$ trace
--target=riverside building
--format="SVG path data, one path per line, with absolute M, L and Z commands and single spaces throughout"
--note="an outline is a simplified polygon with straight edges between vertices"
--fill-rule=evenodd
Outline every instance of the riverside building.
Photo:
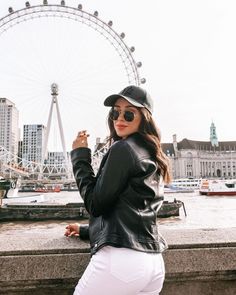
M 63 166 L 64 168 L 65 164 L 65 160 L 64 153 L 62 152 L 48 152 L 48 157 L 46 161 L 49 166 Z M 67 153 L 67 159 L 68 157 L 68 160 L 70 155 L 68 151 Z
M 8 99 L 6 98 L 0 98 L 0 146 L 4 147 L 6 149 L 14 155 L 17 155 L 18 151 L 19 131 L 19 112 L 14 103 Z
M 173 135 L 173 143 L 163 143 L 162 146 L 163 150 L 170 160 L 172 168 L 172 173 L 173 179 L 184 178 L 236 178 L 236 141 L 218 141 L 215 124 L 213 122 L 210 127 L 210 141 L 198 141 L 185 138 L 177 143 L 177 135 Z
M 23 128 L 23 138 L 22 151 L 22 155 L 23 161 L 31 161 L 35 162 L 40 163 L 42 162 L 43 154 L 43 145 L 45 140 L 46 128 L 44 125 L 40 124 L 30 124 L 28 125 L 24 125 Z
M 215 124 L 213 122 L 210 127 L 210 141 L 198 141 L 185 138 L 178 142 L 176 135 L 173 135 L 173 143 L 162 143 L 162 147 L 164 152 L 169 158 L 171 165 L 173 179 L 183 179 L 192 178 L 196 179 L 205 178 L 236 178 L 236 141 L 218 141 Z M 102 143 L 98 137 L 95 148 L 94 157 L 101 158 L 101 154 L 107 152 L 107 147 L 104 142 Z

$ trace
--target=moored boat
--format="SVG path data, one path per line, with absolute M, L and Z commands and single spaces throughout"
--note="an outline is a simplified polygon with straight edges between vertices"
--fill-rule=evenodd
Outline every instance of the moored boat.
M 159 211 L 158 210 L 157 217 L 160 218 L 165 218 L 175 216 L 179 216 L 180 214 L 179 210 L 183 205 L 184 212 L 186 217 L 186 212 L 184 204 L 182 201 L 174 199 L 174 201 L 163 201 L 162 205 Z
M 35 188 L 35 190 L 33 191 L 40 193 L 47 193 L 56 192 L 60 192 L 61 190 L 59 186 L 54 186 L 56 187 L 49 188 L 45 187 L 41 187 Z
M 173 179 L 173 180 L 170 185 L 173 187 L 182 189 L 183 190 L 195 190 L 199 189 L 199 188 L 201 184 L 202 180 L 201 178 L 180 178 L 178 179 Z
M 16 186 L 16 184 L 17 180 L 15 179 L 6 179 L 2 177 L 0 179 L 0 191 L 3 191 L 4 193 L 3 198 L 7 198 L 8 192 L 10 189 L 14 189 Z
M 55 220 L 64 220 L 68 219 L 68 220 L 72 219 L 76 220 L 85 219 L 89 218 L 89 216 L 83 204 L 84 203 L 71 203 L 63 205 L 61 204 L 38 204 L 33 201 L 32 203 L 23 203 L 19 204 L 17 199 L 16 202 L 18 203 L 11 203 L 1 208 L 0 213 L 0 221 L 10 221 L 19 220 L 32 221 Z
M 220 180 L 203 180 L 199 190 L 199 193 L 202 195 L 213 196 L 236 196 L 236 180 L 224 180 L 218 179 Z
M 171 185 L 164 185 L 164 192 L 165 194 L 174 193 L 191 193 L 195 191 L 194 189 L 190 188 L 181 187 L 170 184 Z
M 200 186 L 199 191 L 200 194 L 203 195 L 207 195 L 209 188 L 209 184 L 210 180 L 206 179 L 203 179 Z
M 30 184 L 32 185 L 22 185 L 20 186 L 18 191 L 21 192 L 29 192 L 44 193 L 61 192 L 61 186 L 57 185 L 34 185 Z
M 89 215 L 86 210 L 83 202 L 79 203 L 57 204 L 53 204 L 39 203 L 32 201 L 26 203 L 26 201 L 19 204 L 18 197 L 15 202 L 11 202 L 5 205 L 0 211 L 0 221 L 26 220 L 66 220 L 74 219 L 72 220 L 81 219 L 88 219 Z M 175 199 L 173 202 L 168 201 L 164 201 L 160 209 L 157 214 L 157 218 L 164 218 L 174 216 L 179 216 L 179 209 L 183 206 L 185 214 L 186 215 L 185 207 L 183 202 Z

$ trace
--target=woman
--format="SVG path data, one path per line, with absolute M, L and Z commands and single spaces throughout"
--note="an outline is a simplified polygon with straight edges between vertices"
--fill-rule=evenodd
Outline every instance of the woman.
M 153 103 L 149 94 L 142 88 L 135 86 L 128 86 L 118 94 L 111 95 L 104 101 L 104 105 L 111 107 L 108 119 L 108 123 L 110 131 L 110 148 L 104 156 L 96 177 L 91 166 L 91 153 L 87 146 L 87 131 L 81 131 L 73 143 L 71 155 L 75 179 L 87 210 L 90 214 L 89 226 L 80 224 L 71 224 L 67 226 L 65 236 L 79 235 L 85 238 L 89 233 L 92 259 L 75 289 L 74 295 L 98 295 L 159 294 L 162 288 L 165 273 L 163 259 L 161 253 L 167 248 L 167 244 L 160 234 L 156 222 L 157 212 L 162 203 L 163 196 L 159 194 L 159 185 L 163 178 L 166 183 L 170 181 L 168 162 L 161 148 L 160 137 L 152 117 Z

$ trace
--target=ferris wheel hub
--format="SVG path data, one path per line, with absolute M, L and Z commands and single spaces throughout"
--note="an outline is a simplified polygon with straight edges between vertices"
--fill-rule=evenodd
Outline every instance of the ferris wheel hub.
M 15 11 L 13 7 L 8 7 L 8 14 L 0 19 L 0 36 L 13 27 L 24 22 L 43 17 L 48 18 L 48 17 L 69 19 L 80 23 L 87 26 L 95 31 L 105 38 L 115 50 L 118 54 L 118 56 L 122 61 L 122 65 L 128 80 L 128 85 L 137 85 L 137 86 L 146 82 L 145 78 L 140 79 L 139 73 L 139 69 L 142 65 L 140 61 L 136 63 L 132 54 L 135 50 L 134 46 L 129 48 L 124 41 L 125 37 L 125 33 L 123 32 L 119 34 L 113 28 L 113 22 L 110 20 L 106 22 L 100 19 L 98 11 L 90 13 L 83 10 L 83 7 L 80 3 L 77 8 L 66 5 L 66 1 L 59 1 L 61 5 L 55 4 L 49 4 L 47 0 L 43 0 L 41 5 L 31 5 L 29 1 L 25 2 L 25 7 Z M 67 163 L 62 165 L 63 166 L 57 164 L 37 163 L 29 161 L 20 158 L 16 161 L 29 170 L 29 173 L 37 174 L 42 172 L 49 175 L 50 175 L 62 173 L 62 174 L 71 175 L 71 167 L 69 168 Z M 61 134 L 61 138 L 65 160 L 67 157 L 65 146 L 64 134 L 62 130 L 62 126 L 57 99 L 59 94 L 58 83 L 51 83 L 51 90 L 52 100 L 51 107 L 55 106 L 57 113 L 59 129 Z M 16 156 L 7 151 L 5 152 L 2 158 L 5 162 L 5 154 L 9 158 L 11 163 L 15 163 Z M 103 152 L 99 153 L 99 155 L 96 159 L 94 156 L 94 162 L 98 162 L 101 160 L 100 153 L 102 156 Z M 47 129 L 49 134 L 50 127 L 47 123 Z M 10 161 L 6 161 L 7 165 Z M 47 87 L 48 85 L 48 79 L 47 81 Z
M 52 95 L 58 95 L 58 85 L 56 83 L 52 83 L 51 86 Z

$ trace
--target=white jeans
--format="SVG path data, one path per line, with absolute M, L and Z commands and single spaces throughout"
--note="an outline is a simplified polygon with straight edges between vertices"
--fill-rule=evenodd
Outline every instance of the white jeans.
M 162 288 L 165 274 L 164 262 L 161 254 L 157 253 L 147 253 L 125 248 L 117 248 L 109 246 L 105 246 L 92 256 L 91 260 L 86 269 L 83 275 L 75 288 L 74 295 L 139 295 L 158 295 Z

